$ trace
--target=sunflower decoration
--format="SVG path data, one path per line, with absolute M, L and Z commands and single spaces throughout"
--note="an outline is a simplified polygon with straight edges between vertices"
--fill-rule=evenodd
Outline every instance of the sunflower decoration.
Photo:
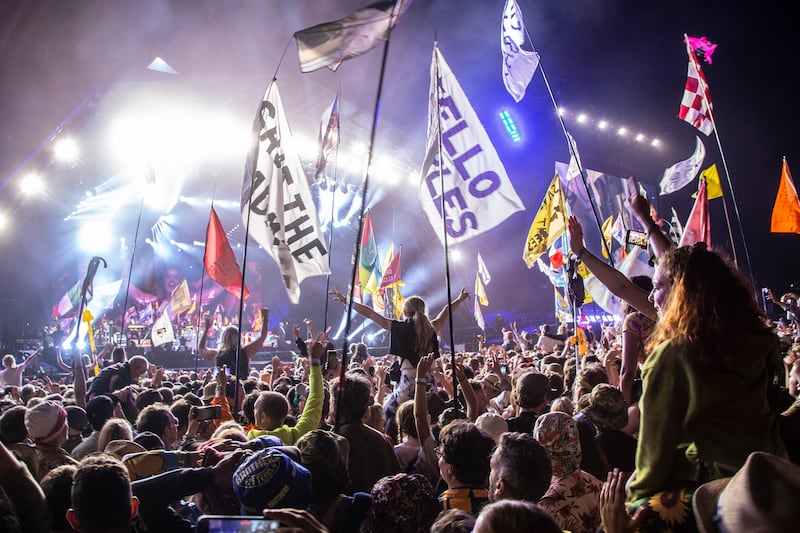
M 647 499 L 646 504 L 648 511 L 642 531 L 668 531 L 676 533 L 687 531 L 697 531 L 691 504 L 692 497 L 694 490 L 684 487 L 665 490 L 657 493 Z

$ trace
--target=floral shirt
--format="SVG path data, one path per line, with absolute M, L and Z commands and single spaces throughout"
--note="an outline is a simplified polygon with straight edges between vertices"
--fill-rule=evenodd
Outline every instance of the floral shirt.
M 552 477 L 549 489 L 538 503 L 551 516 L 555 519 L 561 529 L 576 533 L 594 533 L 600 523 L 599 497 L 602 486 L 602 482 L 590 474 L 581 470 L 577 470 L 566 477 Z

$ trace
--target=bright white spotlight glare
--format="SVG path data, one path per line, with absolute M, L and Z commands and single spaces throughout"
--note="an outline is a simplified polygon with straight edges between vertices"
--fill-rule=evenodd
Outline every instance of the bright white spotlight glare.
M 624 127 L 622 127 L 617 130 L 617 134 L 620 136 L 625 136 L 627 133 L 627 129 Z
M 583 113 L 582 113 L 578 115 L 577 120 L 578 123 L 585 123 L 588 119 L 587 115 Z
M 559 107 L 557 111 L 557 112 L 559 116 L 563 116 L 567 113 L 566 112 L 565 108 L 561 107 Z
M 461 260 L 462 256 L 461 252 L 458 250 L 452 250 L 450 253 L 451 260 L 452 259 L 457 262 Z
M 34 173 L 30 173 L 23 178 L 20 184 L 23 194 L 30 195 L 37 194 L 43 191 L 44 187 L 44 183 L 42 179 L 38 174 Z
M 54 146 L 54 156 L 59 161 L 67 163 L 73 163 L 79 158 L 80 152 L 77 142 L 72 138 L 64 138 L 57 141 Z
M 655 138 L 650 142 L 650 144 L 651 146 L 656 147 L 660 145 L 660 143 L 659 139 Z
M 80 228 L 78 239 L 78 244 L 81 249 L 89 253 L 98 253 L 108 251 L 111 241 L 108 224 L 106 221 L 93 221 L 85 224 Z
M 598 124 L 598 128 L 602 130 L 604 130 L 607 128 L 608 124 L 608 122 L 604 120 L 601 120 Z
M 0 231 L 2 231 L 6 228 L 8 223 L 8 219 L 5 213 L 0 213 Z
M 637 142 L 641 142 L 644 141 L 645 137 L 642 133 L 640 133 L 636 135 L 635 139 Z

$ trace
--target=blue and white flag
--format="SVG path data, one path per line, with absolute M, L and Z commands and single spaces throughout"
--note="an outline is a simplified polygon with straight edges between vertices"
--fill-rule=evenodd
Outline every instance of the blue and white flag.
M 523 17 L 516 0 L 507 0 L 504 8 L 501 29 L 501 50 L 503 58 L 502 70 L 504 83 L 507 90 L 516 102 L 520 102 L 524 97 L 526 89 L 532 78 L 539 64 L 539 54 L 535 51 L 529 51 L 522 48 L 526 38 Z
M 254 145 L 248 156 L 243 183 L 241 202 L 242 219 L 250 234 L 265 251 L 278 263 L 291 303 L 298 304 L 300 295 L 300 284 L 305 278 L 330 273 L 326 248 L 318 220 L 317 210 L 310 193 L 308 179 L 301 165 L 278 90 L 277 83 L 273 81 L 268 87 L 260 106 L 253 125 Z
M 496 151 L 478 117 L 440 51 L 435 46 L 432 59 L 426 155 L 421 170 L 420 201 L 429 221 L 443 243 L 445 238 L 442 221 L 444 215 L 448 242 L 455 244 L 476 236 L 497 226 L 517 211 L 524 210 L 524 206 L 517 194 Z M 442 197 L 444 197 L 445 213 L 442 213 Z M 440 144 L 444 153 L 439 153 Z
M 679 162 L 666 169 L 660 183 L 660 190 L 659 195 L 669 194 L 681 189 L 693 181 L 702 167 L 706 152 L 705 148 L 700 138 L 696 136 L 696 147 L 694 153 L 688 159 Z

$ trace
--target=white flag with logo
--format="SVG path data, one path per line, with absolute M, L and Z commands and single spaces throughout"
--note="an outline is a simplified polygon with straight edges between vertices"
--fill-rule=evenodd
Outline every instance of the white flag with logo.
M 438 48 L 434 48 L 431 70 L 431 75 L 426 156 L 422 166 L 419 194 L 423 209 L 440 240 L 445 241 L 442 229 L 442 198 L 444 198 L 447 236 L 450 243 L 459 243 L 494 228 L 515 212 L 524 210 L 524 206 L 517 194 L 484 128 Z M 439 145 L 443 148 L 440 166 Z
M 153 346 L 156 347 L 168 343 L 174 342 L 175 339 L 173 327 L 170 320 L 169 315 L 165 309 L 154 323 L 151 332 L 151 338 Z
M 319 224 L 316 207 L 311 196 L 307 177 L 302 168 L 286 117 L 276 82 L 273 81 L 268 87 L 254 122 L 254 134 L 256 141 L 248 157 L 242 190 L 241 203 L 243 221 L 247 227 L 249 214 L 249 233 L 258 243 L 279 265 L 287 292 L 292 303 L 297 305 L 300 295 L 300 284 L 306 277 L 329 274 L 326 248 Z
M 696 136 L 696 147 L 694 153 L 688 159 L 679 162 L 666 169 L 660 183 L 660 190 L 659 195 L 669 194 L 681 189 L 693 181 L 702 167 L 706 152 L 705 148 L 700 138 Z
M 524 97 L 526 89 L 532 78 L 539 64 L 539 54 L 535 51 L 529 51 L 522 48 L 526 38 L 523 17 L 516 0 L 507 0 L 504 8 L 501 29 L 501 50 L 503 58 L 502 70 L 504 83 L 508 92 L 519 103 Z

